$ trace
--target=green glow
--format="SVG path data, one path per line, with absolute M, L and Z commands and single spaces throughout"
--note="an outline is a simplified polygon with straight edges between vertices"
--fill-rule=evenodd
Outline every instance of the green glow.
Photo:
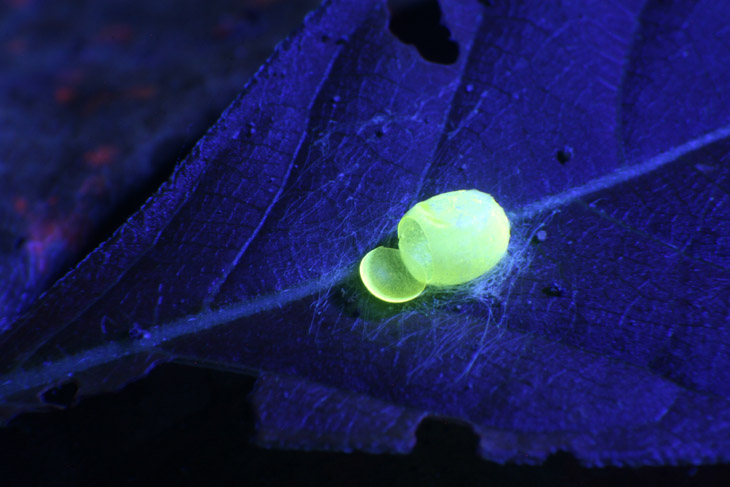
M 505 255 L 510 237 L 510 223 L 504 211 L 491 195 L 473 189 L 442 193 L 419 203 L 406 212 L 398 226 L 399 249 L 377 248 L 367 254 L 360 263 L 361 279 L 370 292 L 379 299 L 390 302 L 403 302 L 416 298 L 427 285 L 438 286 L 451 286 L 465 283 L 483 275 L 494 267 Z
M 395 303 L 409 301 L 420 295 L 425 288 L 426 284 L 413 278 L 404 265 L 399 250 L 383 247 L 377 247 L 364 256 L 360 265 L 360 273 L 364 284 L 372 294 L 382 300 Z

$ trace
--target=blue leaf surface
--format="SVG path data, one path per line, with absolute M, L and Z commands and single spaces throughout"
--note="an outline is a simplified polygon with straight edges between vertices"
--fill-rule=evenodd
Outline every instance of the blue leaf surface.
M 557 450 L 568 450 L 587 465 L 618 464 L 699 463 L 730 459 L 730 382 L 728 345 L 730 241 L 729 177 L 730 139 L 730 13 L 720 1 L 668 4 L 656 2 L 568 2 L 560 8 L 537 1 L 491 6 L 468 0 L 443 4 L 443 19 L 460 51 L 455 63 L 430 63 L 390 33 L 384 3 L 341 0 L 326 3 L 283 45 L 147 205 L 44 296 L 30 312 L 0 336 L 0 393 L 4 417 L 42 406 L 42 392 L 71 378 L 85 395 L 119 387 L 166 360 L 193 361 L 261 374 L 254 397 L 262 444 L 290 447 L 403 452 L 412 447 L 415 427 L 426 414 L 456 418 L 474 426 L 484 458 L 538 463 Z M 514 231 L 508 256 L 495 272 L 468 286 L 431 292 L 405 305 L 387 305 L 368 295 L 355 272 L 361 255 L 382 242 L 392 242 L 395 223 L 413 203 L 437 193 L 472 187 L 492 194 L 509 213 Z

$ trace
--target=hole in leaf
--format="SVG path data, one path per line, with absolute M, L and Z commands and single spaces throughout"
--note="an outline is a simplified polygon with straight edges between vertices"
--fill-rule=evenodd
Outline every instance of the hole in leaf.
M 41 399 L 46 403 L 64 407 L 67 408 L 71 406 L 75 401 L 78 390 L 78 385 L 73 381 L 68 381 L 58 386 L 51 388 L 42 393 Z
M 574 152 L 573 148 L 569 146 L 565 146 L 565 147 L 557 151 L 556 157 L 559 163 L 565 164 L 573 158 Z
M 437 0 L 389 0 L 388 4 L 391 14 L 390 31 L 403 43 L 415 46 L 421 56 L 428 61 L 443 64 L 452 64 L 457 60 L 459 53 L 459 45 L 451 39 L 451 34 L 448 28 L 441 24 L 442 11 Z
M 550 297 L 562 297 L 565 292 L 564 288 L 558 283 L 552 283 L 551 285 L 546 287 L 542 289 L 543 294 Z

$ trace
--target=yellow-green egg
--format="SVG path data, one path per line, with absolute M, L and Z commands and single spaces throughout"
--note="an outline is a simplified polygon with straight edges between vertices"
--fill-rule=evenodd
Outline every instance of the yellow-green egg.
M 493 268 L 505 255 L 510 237 L 510 223 L 504 211 L 491 195 L 473 189 L 443 193 L 416 204 L 403 216 L 398 225 L 399 249 L 379 247 L 366 254 L 360 265 L 361 278 L 367 289 L 379 299 L 390 302 L 404 302 L 415 298 L 428 286 L 451 286 L 466 283 L 484 274 Z

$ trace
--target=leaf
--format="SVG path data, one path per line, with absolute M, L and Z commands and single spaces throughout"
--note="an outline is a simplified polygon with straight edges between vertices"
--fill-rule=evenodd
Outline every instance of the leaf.
M 456 418 L 474 425 L 484 458 L 538 463 L 557 450 L 569 450 L 586 465 L 703 462 L 730 459 L 728 320 L 730 241 L 727 162 L 730 155 L 730 62 L 728 14 L 721 2 L 567 5 L 557 8 L 533 1 L 491 7 L 467 0 L 443 4 L 443 19 L 460 51 L 451 65 L 430 63 L 390 33 L 384 4 L 343 0 L 326 3 L 276 52 L 155 196 L 105 243 L 53 287 L 0 341 L 4 417 L 43 405 L 37 395 L 71 378 L 83 395 L 120 387 L 162 362 L 174 360 L 208 364 L 261 374 L 254 397 L 262 443 L 276 446 L 375 451 L 408 451 L 418 422 L 426 415 Z M 508 257 L 496 272 L 471 285 L 428 294 L 408 305 L 384 305 L 367 294 L 356 277 L 359 258 L 375 245 L 392 240 L 394 225 L 411 204 L 436 193 L 470 187 L 490 193 L 510 214 L 514 231 Z

